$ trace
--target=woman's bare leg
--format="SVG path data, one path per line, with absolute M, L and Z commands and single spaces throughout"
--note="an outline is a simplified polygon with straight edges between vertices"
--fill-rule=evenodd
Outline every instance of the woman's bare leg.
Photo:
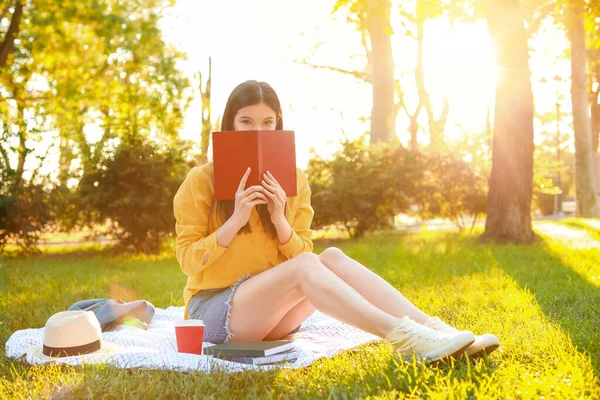
M 319 255 L 319 258 L 323 264 L 353 288 L 363 297 L 375 306 L 389 314 L 399 318 L 407 316 L 419 323 L 425 322 L 429 317 L 409 301 L 397 290 L 382 278 L 358 262 L 344 254 L 340 249 L 334 248 L 328 248 Z
M 288 312 L 266 337 L 263 340 L 277 340 L 283 338 L 315 312 L 316 308 L 314 306 L 308 299 L 304 299 Z
M 384 337 L 397 323 L 399 319 L 374 306 L 335 274 L 322 264 L 317 255 L 310 253 L 304 253 L 279 265 L 263 272 L 240 284 L 232 300 L 229 328 L 233 334 L 231 341 L 262 340 L 284 319 L 289 312 L 306 298 L 318 310 L 338 320 L 379 336 Z M 300 324 L 309 316 L 298 311 L 288 318 L 292 328 Z

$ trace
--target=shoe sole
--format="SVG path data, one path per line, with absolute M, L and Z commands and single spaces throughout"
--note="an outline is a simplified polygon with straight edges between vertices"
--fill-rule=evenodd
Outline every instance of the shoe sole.
M 456 356 L 462 355 L 467 348 L 476 340 L 472 333 L 464 332 L 454 337 L 455 341 L 442 348 L 433 350 L 429 353 L 421 355 L 417 355 L 417 359 L 429 363 L 433 363 L 449 358 L 456 358 Z M 455 340 L 458 338 L 463 340 Z
M 473 359 L 476 358 L 480 358 L 484 356 L 484 355 L 488 355 L 499 348 L 499 344 L 494 344 L 496 345 L 492 345 L 485 347 L 478 351 L 472 354 L 465 353 L 465 355 L 468 355 L 468 357 Z

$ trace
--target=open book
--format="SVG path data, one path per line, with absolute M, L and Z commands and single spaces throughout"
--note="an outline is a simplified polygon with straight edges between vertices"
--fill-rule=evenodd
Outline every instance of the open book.
M 264 173 L 268 171 L 274 176 L 289 197 L 297 196 L 296 169 L 295 136 L 293 131 L 272 130 L 255 130 L 251 131 L 216 131 L 212 135 L 215 191 L 214 196 L 215 200 L 233 200 L 241 179 L 249 166 L 252 169 L 247 181 L 246 188 L 250 186 L 261 185 Z

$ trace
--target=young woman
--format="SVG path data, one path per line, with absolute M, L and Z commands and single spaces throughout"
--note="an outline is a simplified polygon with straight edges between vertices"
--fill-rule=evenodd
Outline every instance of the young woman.
M 433 361 L 463 353 L 474 355 L 492 351 L 499 346 L 494 335 L 475 336 L 470 332 L 456 330 L 435 317 L 426 315 L 383 279 L 336 248 L 328 248 L 319 255 L 314 254 L 310 227 L 314 212 L 310 203 L 310 189 L 305 174 L 297 168 L 297 197 L 288 197 L 271 173 L 264 174 L 261 185 L 245 187 L 250 169 L 242 176 L 234 201 L 213 200 L 213 165 L 209 163 L 192 169 L 174 197 L 174 212 L 176 219 L 176 256 L 182 270 L 188 277 L 184 292 L 185 318 L 202 319 L 205 324 L 205 342 L 278 340 L 295 331 L 317 309 L 336 319 L 384 338 L 403 356 Z M 237 86 L 230 95 L 223 114 L 221 131 L 283 129 L 282 109 L 275 91 L 266 82 L 248 81 Z

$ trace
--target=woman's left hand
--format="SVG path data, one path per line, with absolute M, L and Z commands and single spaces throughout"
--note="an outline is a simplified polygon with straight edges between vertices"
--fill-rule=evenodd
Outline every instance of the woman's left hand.
M 276 226 L 285 221 L 285 216 L 286 194 L 272 174 L 268 170 L 267 173 L 263 175 L 262 185 L 266 190 L 266 194 L 269 199 L 267 204 L 267 208 L 271 216 L 271 220 Z

